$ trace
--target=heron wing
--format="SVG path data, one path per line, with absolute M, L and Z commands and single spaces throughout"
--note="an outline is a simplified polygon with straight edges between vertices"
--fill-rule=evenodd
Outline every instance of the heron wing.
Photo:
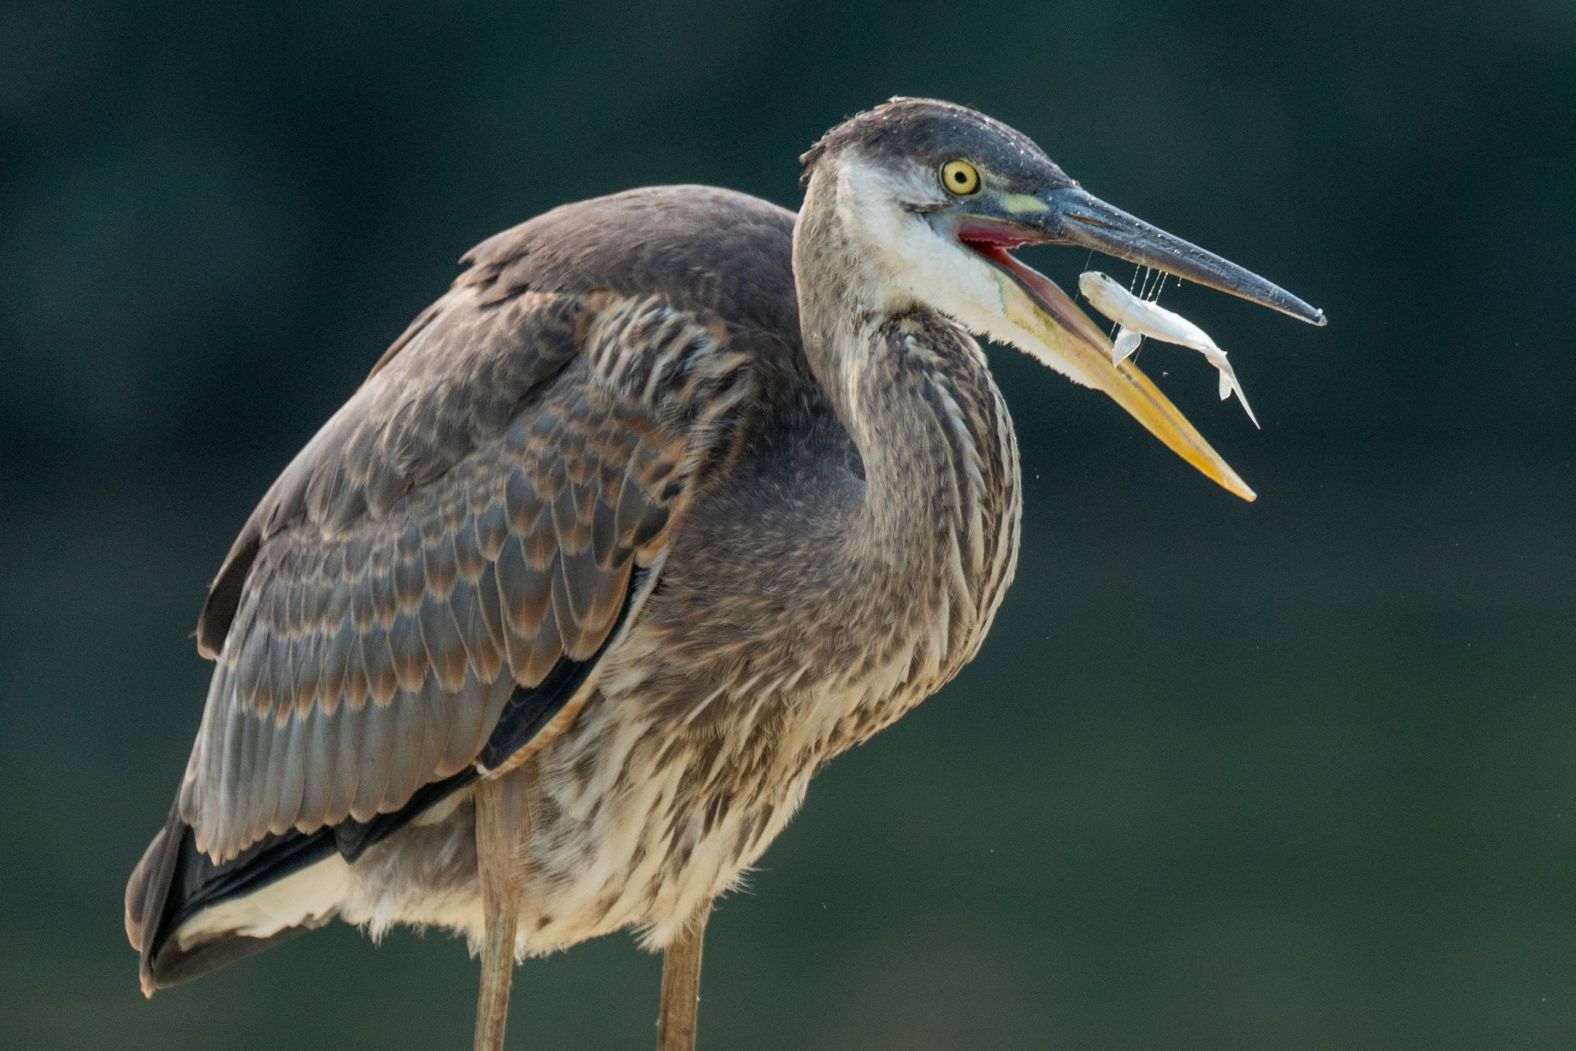
M 743 393 L 745 370 L 721 328 L 654 295 L 634 298 L 609 291 L 534 293 L 463 281 L 415 323 L 362 387 L 284 472 L 251 518 L 216 581 L 199 622 L 198 645 L 217 660 L 203 719 L 177 805 L 201 852 L 223 863 L 265 836 L 372 818 L 401 808 L 419 788 L 477 763 L 495 768 L 530 739 L 490 742 L 507 705 L 525 706 L 565 663 L 586 663 L 600 651 L 630 600 L 636 569 L 659 561 L 672 523 L 713 457 L 722 419 Z

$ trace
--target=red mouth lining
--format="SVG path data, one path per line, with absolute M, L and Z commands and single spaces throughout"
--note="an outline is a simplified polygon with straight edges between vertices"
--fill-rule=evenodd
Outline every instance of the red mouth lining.
M 1017 260 L 1009 251 L 1030 242 L 999 227 L 975 226 L 971 225 L 958 228 L 957 236 L 960 243 L 1011 276 L 1050 314 L 1064 327 L 1097 349 L 1102 349 L 1103 336 L 1094 324 L 1060 288 L 1043 275 Z
M 1019 247 L 1027 242 L 1021 233 L 1001 224 L 990 223 L 964 222 L 957 227 L 956 234 L 960 242 L 983 255 L 991 255 L 991 249 L 1005 250 Z

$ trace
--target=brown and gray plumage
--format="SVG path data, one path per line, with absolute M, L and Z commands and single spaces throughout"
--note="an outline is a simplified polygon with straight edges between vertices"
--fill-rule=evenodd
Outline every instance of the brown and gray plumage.
M 198 649 L 216 665 L 200 730 L 173 809 L 127 885 L 126 924 L 148 993 L 337 917 L 378 931 L 399 923 L 453 928 L 483 946 L 492 923 L 478 869 L 479 789 L 512 794 L 522 816 L 506 869 L 513 955 L 538 955 L 624 928 L 659 950 L 682 938 L 783 829 L 819 766 L 939 690 L 977 651 L 1014 571 L 1021 509 L 1014 429 L 973 332 L 1014 344 L 1079 382 L 1102 389 L 1182 455 L 1233 491 L 1252 494 L 1130 362 L 1113 366 L 1102 334 L 1051 284 L 1005 254 L 1022 242 L 1082 243 L 1317 321 L 1317 312 L 1274 286 L 1089 197 L 1025 137 L 968 109 L 926 100 L 896 100 L 833 129 L 805 158 L 806 199 L 799 215 L 734 192 L 695 186 L 643 189 L 559 208 L 478 245 L 452 289 L 419 317 L 273 485 L 237 538 L 200 613 Z

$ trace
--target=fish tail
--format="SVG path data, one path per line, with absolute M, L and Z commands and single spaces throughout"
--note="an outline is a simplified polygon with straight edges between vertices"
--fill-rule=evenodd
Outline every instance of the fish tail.
M 1245 393 L 1231 366 L 1223 358 L 1219 365 L 1219 396 L 1222 401 L 1227 400 L 1231 394 L 1235 393 L 1239 402 L 1253 424 L 1258 430 L 1262 428 L 1247 400 Z

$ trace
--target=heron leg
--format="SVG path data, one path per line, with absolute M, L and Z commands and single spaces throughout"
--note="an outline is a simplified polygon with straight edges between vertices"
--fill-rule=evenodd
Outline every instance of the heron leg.
M 511 776 L 478 782 L 474 795 L 477 862 L 483 910 L 484 930 L 481 951 L 481 979 L 474 1039 L 474 1051 L 502 1051 L 515 958 L 524 841 L 527 837 L 529 817 L 525 796 L 526 780 L 519 772 Z
M 678 936 L 664 951 L 661 990 L 661 1002 L 658 1026 L 658 1051 L 692 1051 L 695 1045 L 699 996 L 699 985 L 704 935 L 711 908 L 709 901 L 696 913 Z

